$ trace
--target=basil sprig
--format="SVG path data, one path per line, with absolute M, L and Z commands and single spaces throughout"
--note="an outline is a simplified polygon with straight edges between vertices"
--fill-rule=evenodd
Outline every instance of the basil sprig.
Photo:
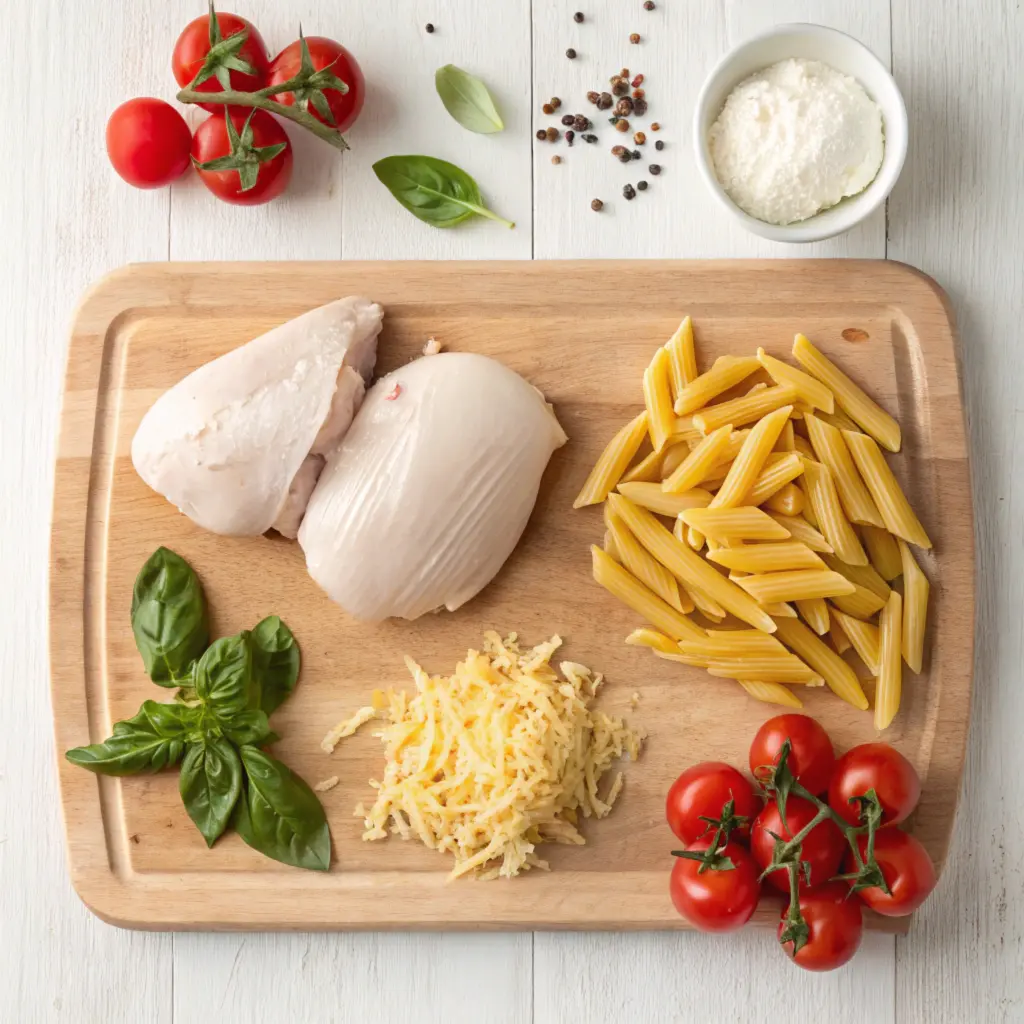
M 435 85 L 439 96 L 448 113 L 463 127 L 475 133 L 492 134 L 504 130 L 504 123 L 486 86 L 480 79 L 451 63 L 438 69 L 435 74 Z
M 294 691 L 300 669 L 300 651 L 291 630 L 276 616 L 268 616 L 250 630 L 209 643 L 206 604 L 198 577 L 183 558 L 162 547 L 142 567 L 134 587 L 131 615 L 136 644 L 153 683 L 178 688 L 174 704 L 145 701 L 135 717 L 116 723 L 107 741 L 66 751 L 66 759 L 99 775 L 124 776 L 156 772 L 180 763 L 179 788 L 185 809 L 210 847 L 232 823 L 247 845 L 282 863 L 317 870 L 329 870 L 331 841 L 324 810 L 314 791 L 290 769 L 258 748 L 277 739 L 267 717 Z

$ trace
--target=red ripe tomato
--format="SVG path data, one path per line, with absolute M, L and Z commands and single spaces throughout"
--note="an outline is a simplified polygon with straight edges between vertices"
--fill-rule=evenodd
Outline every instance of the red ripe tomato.
M 706 762 L 692 767 L 683 772 L 669 790 L 666 802 L 666 818 L 673 832 L 685 844 L 692 843 L 708 829 L 708 823 L 700 820 L 701 816 L 717 819 L 721 818 L 723 807 L 730 799 L 734 801 L 734 814 L 753 820 L 760 807 L 751 783 L 733 767 L 721 762 Z M 734 832 L 733 836 L 749 836 L 749 825 Z
M 798 966 L 811 971 L 828 971 L 843 965 L 851 959 L 859 947 L 863 933 L 862 911 L 859 902 L 850 896 L 849 887 L 839 881 L 802 891 L 799 896 L 799 908 L 809 931 L 806 942 L 792 958 Z M 787 923 L 787 910 L 783 910 L 778 930 L 780 940 Z M 785 947 L 791 953 L 791 943 Z
M 291 178 L 293 159 L 291 144 L 283 128 L 277 120 L 267 112 L 257 109 L 251 119 L 252 139 L 242 155 L 266 156 L 266 148 L 284 144 L 283 150 L 258 164 L 258 172 L 255 185 L 244 191 L 240 174 L 237 169 L 211 170 L 196 166 L 199 176 L 210 191 L 225 202 L 240 205 L 258 205 L 271 201 L 284 191 Z M 218 113 L 211 116 L 199 126 L 192 141 L 192 158 L 197 165 L 229 156 L 232 148 L 225 113 Z M 232 111 L 230 115 L 232 124 L 243 140 L 248 113 Z
M 670 880 L 670 894 L 677 911 L 697 928 L 704 931 L 721 932 L 734 930 L 743 926 L 753 914 L 758 902 L 760 890 L 757 869 L 748 851 L 737 843 L 730 841 L 720 851 L 720 855 L 729 859 L 733 866 L 727 869 L 709 869 L 700 874 L 700 861 L 676 857 Z M 687 846 L 688 851 L 706 851 L 712 841 L 707 837 Z
M 180 177 L 188 167 L 192 135 L 186 122 L 179 112 L 163 100 L 152 98 L 137 98 L 128 101 L 117 108 L 109 118 L 106 129 L 106 146 L 111 165 L 124 180 L 135 187 L 146 189 L 164 186 Z
M 776 801 L 770 801 L 754 821 L 751 836 L 751 850 L 758 865 L 763 869 L 771 863 L 775 844 L 772 832 L 786 841 L 807 826 L 817 814 L 816 806 L 806 800 L 791 795 L 786 803 L 786 817 L 789 827 L 784 826 Z M 806 861 L 810 866 L 810 885 L 806 882 L 803 867 L 800 873 L 800 888 L 820 887 L 836 874 L 847 845 L 843 834 L 833 821 L 825 819 L 812 829 L 802 841 L 801 861 Z M 766 876 L 767 881 L 779 890 L 788 893 L 790 889 L 788 872 L 782 867 Z
M 920 797 L 921 785 L 917 772 L 905 757 L 888 744 L 875 742 L 860 745 L 851 749 L 837 761 L 829 790 L 829 804 L 835 812 L 853 825 L 860 824 L 860 804 L 849 800 L 864 793 L 873 788 L 883 809 L 883 825 L 894 825 L 906 819 L 915 808 Z
M 239 91 L 255 91 L 265 86 L 269 65 L 269 58 L 266 46 L 259 32 L 251 22 L 235 14 L 217 12 L 216 18 L 221 40 L 225 40 L 243 30 L 248 30 L 248 37 L 235 55 L 250 64 L 255 69 L 255 74 L 229 69 L 229 79 L 232 89 Z M 172 56 L 172 69 L 176 82 L 183 88 L 189 85 L 200 71 L 211 48 L 209 15 L 203 15 L 188 24 L 177 39 Z M 195 86 L 199 92 L 222 92 L 223 88 L 215 76 Z M 211 112 L 224 111 L 223 104 L 202 103 L 202 107 Z
M 931 859 L 921 843 L 910 835 L 896 828 L 880 830 L 875 836 L 874 855 L 892 895 L 887 895 L 878 887 L 860 889 L 857 894 L 868 906 L 883 916 L 898 917 L 909 915 L 923 904 L 938 883 Z M 858 845 L 862 858 L 866 853 L 867 835 L 859 835 Z M 851 851 L 846 860 L 846 872 L 857 870 Z
M 793 774 L 809 792 L 818 795 L 827 792 L 834 767 L 835 757 L 831 741 L 823 727 L 810 717 L 799 714 L 784 714 L 765 721 L 757 732 L 750 748 L 749 764 L 752 775 L 758 778 L 758 768 L 775 764 L 783 743 L 789 738 L 791 750 L 787 763 Z
M 348 92 L 342 93 L 336 89 L 326 89 L 323 94 L 334 118 L 334 127 L 343 132 L 354 124 L 363 106 L 365 97 L 365 80 L 359 65 L 353 55 L 342 45 L 326 37 L 310 36 L 306 40 L 314 68 L 318 71 L 327 68 L 348 86 Z M 268 85 L 279 85 L 297 76 L 301 66 L 301 42 L 296 40 L 274 57 L 270 67 Z M 289 106 L 295 104 L 295 93 L 283 93 L 273 97 L 279 102 Z M 325 124 L 330 124 L 310 101 L 308 112 Z

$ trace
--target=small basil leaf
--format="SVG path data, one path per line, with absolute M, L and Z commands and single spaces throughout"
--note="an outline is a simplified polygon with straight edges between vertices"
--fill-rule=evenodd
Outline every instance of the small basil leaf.
M 258 623 L 249 635 L 253 664 L 253 672 L 256 684 L 254 691 L 259 707 L 269 715 L 280 706 L 294 690 L 300 670 L 300 651 L 292 632 L 277 616 L 270 616 Z
M 435 75 L 436 89 L 448 113 L 463 127 L 475 133 L 490 134 L 502 131 L 504 124 L 486 87 L 481 80 L 452 64 L 448 64 L 438 69 Z
M 235 636 L 219 639 L 206 650 L 196 667 L 194 685 L 196 693 L 222 721 L 230 720 L 250 706 L 254 691 L 252 656 L 247 631 Z
M 306 869 L 326 871 L 330 866 L 331 840 L 324 810 L 314 791 L 284 764 L 251 746 L 243 746 L 240 752 L 247 780 L 243 797 L 237 804 L 233 822 L 236 831 L 250 847 L 279 862 Z
M 222 738 L 192 745 L 188 750 L 182 765 L 179 781 L 179 790 L 186 810 L 210 848 L 225 830 L 240 795 L 242 786 L 242 767 L 238 753 L 229 741 Z
M 145 563 L 135 580 L 131 610 L 132 627 L 137 646 L 151 680 L 163 686 L 175 686 L 179 678 L 187 674 L 189 667 L 205 650 L 209 637 L 205 602 L 200 581 L 187 562 L 169 549 L 161 547 Z
M 445 228 L 454 226 L 475 215 L 495 220 L 511 228 L 515 224 L 497 216 L 484 206 L 478 185 L 472 177 L 460 168 L 446 161 L 423 155 L 390 156 L 373 164 L 374 173 L 400 203 L 420 220 L 437 227 Z
M 238 746 L 250 745 L 259 746 L 270 741 L 271 736 L 276 738 L 270 727 L 266 712 L 254 709 L 249 709 L 239 713 L 229 720 L 221 724 L 222 733 L 232 742 Z
M 68 750 L 65 755 L 70 762 L 100 775 L 123 776 L 157 772 L 180 761 L 191 735 L 195 734 L 199 716 L 198 710 L 179 704 L 162 704 L 147 700 L 133 718 L 115 723 L 111 736 L 105 742 Z

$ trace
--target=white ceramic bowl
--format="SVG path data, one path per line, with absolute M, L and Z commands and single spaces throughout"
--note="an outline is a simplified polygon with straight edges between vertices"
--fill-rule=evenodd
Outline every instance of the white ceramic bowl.
M 882 204 L 896 183 L 904 163 L 909 136 L 905 103 L 889 71 L 867 47 L 841 31 L 813 24 L 781 24 L 741 44 L 725 56 L 711 72 L 700 91 L 694 117 L 694 142 L 698 168 L 712 194 L 751 232 L 773 240 L 789 242 L 813 242 L 840 234 L 863 220 Z M 734 87 L 755 72 L 790 57 L 820 61 L 856 79 L 880 107 L 884 123 L 885 143 L 883 160 L 877 176 L 864 191 L 802 222 L 780 226 L 756 219 L 739 208 L 717 181 L 708 146 L 708 133 Z

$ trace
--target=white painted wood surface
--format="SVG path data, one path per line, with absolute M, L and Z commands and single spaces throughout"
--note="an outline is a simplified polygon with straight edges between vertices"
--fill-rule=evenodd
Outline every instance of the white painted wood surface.
M 354 150 L 337 162 L 313 140 L 299 139 L 296 178 L 287 199 L 255 211 L 217 205 L 194 180 L 154 194 L 132 191 L 115 179 L 102 153 L 103 126 L 111 107 L 134 94 L 173 95 L 168 56 L 178 30 L 203 7 L 198 1 L 8 0 L 0 24 L 0 83 L 8 101 L 6 178 L 0 190 L 0 381 L 0 465 L 4 469 L 0 519 L 0 679 L 6 702 L 0 718 L 0 1020 L 26 1022 L 360 1021 L 475 1022 L 759 1021 L 802 1018 L 887 1023 L 1024 1020 L 1024 773 L 1021 608 L 1024 603 L 1024 493 L 1014 461 L 1024 438 L 1024 377 L 1017 348 L 1024 311 L 1024 208 L 1020 200 L 1020 152 L 1024 138 L 1024 12 L 1010 0 L 926 4 L 919 0 L 783 0 L 660 0 L 651 14 L 636 0 L 295 0 L 239 0 L 234 8 L 259 23 L 272 49 L 291 40 L 295 22 L 351 44 L 372 84 L 366 113 L 350 135 Z M 256 258 L 530 258 L 633 256 L 886 256 L 919 265 L 948 288 L 961 324 L 978 519 L 979 600 L 977 685 L 967 779 L 955 847 L 939 889 L 908 938 L 870 937 L 852 966 L 821 978 L 798 973 L 781 959 L 766 932 L 719 938 L 695 935 L 161 935 L 117 931 L 90 917 L 67 884 L 54 778 L 46 663 L 45 575 L 52 460 L 67 323 L 77 295 L 104 271 L 130 260 Z M 714 208 L 695 175 L 688 134 L 692 103 L 703 76 L 726 47 L 773 21 L 810 20 L 842 27 L 891 60 L 911 117 L 911 152 L 888 211 L 844 237 L 801 249 L 747 237 Z M 533 141 L 541 102 L 556 93 L 566 109 L 585 110 L 582 95 L 624 64 L 647 75 L 652 117 L 662 123 L 664 173 L 630 205 L 619 194 L 629 175 L 606 152 L 618 139 L 603 125 L 599 145 L 552 148 Z M 417 151 L 452 158 L 476 176 L 493 208 L 518 223 L 514 232 L 483 221 L 444 233 L 419 224 L 393 203 L 368 170 L 381 154 Z M 449 60 L 484 75 L 500 99 L 508 130 L 498 138 L 470 136 L 447 119 L 432 89 L 432 71 Z M 600 216 L 588 210 L 594 195 L 609 203 Z

